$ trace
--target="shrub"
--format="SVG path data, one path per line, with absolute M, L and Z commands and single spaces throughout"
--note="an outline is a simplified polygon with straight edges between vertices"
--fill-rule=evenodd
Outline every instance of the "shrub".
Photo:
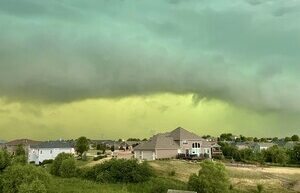
M 226 172 L 224 165 L 220 163 L 216 163 L 208 161 L 205 161 L 201 163 L 201 168 L 198 175 L 194 174 L 191 175 L 189 179 L 188 186 L 189 189 L 195 191 L 203 193 L 220 193 L 227 192 L 230 184 L 229 183 L 229 179 Z
M 27 156 L 23 155 L 17 155 L 19 156 L 15 156 L 12 161 L 12 164 L 24 164 L 22 165 L 27 164 Z
M 2 171 L 7 167 L 10 165 L 11 161 L 11 157 L 9 153 L 6 151 L 8 150 L 0 149 L 0 171 Z
M 75 177 L 76 171 L 76 167 L 75 160 L 72 156 L 71 158 L 69 158 L 65 160 L 63 160 L 59 170 L 60 172 L 60 176 L 66 178 Z
M 50 173 L 57 176 L 60 176 L 60 169 L 63 161 L 69 159 L 69 158 L 73 158 L 73 155 L 65 153 L 62 153 L 58 154 L 58 155 L 53 162 L 50 169 Z
M 259 193 L 263 192 L 263 188 L 264 189 L 262 184 L 258 184 L 257 186 L 257 190 Z
M 44 169 L 30 165 L 21 165 L 17 164 L 9 167 L 4 171 L 2 181 L 2 186 L 3 192 L 8 193 L 42 193 L 46 192 L 50 185 L 50 179 L 51 179 L 49 175 Z
M 104 183 L 107 182 L 114 183 L 118 182 L 131 183 L 136 183 L 146 181 L 152 176 L 153 176 L 152 168 L 149 166 L 147 162 L 143 162 L 142 164 L 138 164 L 137 160 L 128 160 L 122 159 L 116 160 L 117 159 L 112 159 L 108 161 L 103 162 L 105 163 L 95 165 L 92 169 L 87 169 L 83 175 L 85 178 Z
M 51 160 L 44 160 L 41 164 L 41 165 L 52 164 L 54 160 L 50 159 Z
M 175 176 L 176 174 L 175 170 L 171 170 L 168 174 L 170 176 Z

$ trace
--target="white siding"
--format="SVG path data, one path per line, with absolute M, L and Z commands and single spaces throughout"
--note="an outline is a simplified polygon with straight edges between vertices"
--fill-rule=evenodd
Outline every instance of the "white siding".
M 41 163 L 45 160 L 54 160 L 57 156 L 59 154 L 64 152 L 65 153 L 75 154 L 75 152 L 74 148 L 42 148 L 38 149 L 34 148 L 29 148 L 29 152 L 28 161 L 31 162 L 35 162 L 35 164 L 37 164 Z

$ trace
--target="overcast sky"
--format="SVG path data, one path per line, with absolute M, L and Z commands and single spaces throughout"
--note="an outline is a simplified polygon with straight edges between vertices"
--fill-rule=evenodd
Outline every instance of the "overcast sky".
M 31 134 L 38 138 L 55 137 L 73 135 L 85 135 L 85 131 L 102 133 L 107 137 L 113 137 L 118 130 L 124 138 L 138 131 L 139 136 L 178 126 L 176 115 L 188 112 L 189 116 L 180 121 L 181 126 L 201 134 L 207 131 L 213 134 L 229 131 L 254 135 L 258 130 L 260 135 L 276 134 L 281 135 L 299 132 L 300 98 L 300 1 L 296 0 L 218 0 L 156 0 L 150 1 L 118 0 L 112 1 L 84 0 L 0 0 L 0 104 L 0 131 L 10 128 L 11 132 L 6 138 L 20 137 L 20 131 Z M 40 112 L 57 111 L 66 112 L 70 105 L 85 109 L 91 101 L 101 106 L 93 105 L 88 107 L 96 114 L 94 122 L 82 119 L 75 125 L 66 120 L 54 123 L 49 120 L 49 114 Z M 156 101 L 160 110 L 149 114 L 147 120 L 138 116 L 136 112 L 143 114 L 150 111 L 153 105 L 148 106 L 145 98 Z M 111 111 L 108 105 L 116 109 L 112 114 L 118 118 L 111 122 L 124 120 L 126 124 L 115 125 L 107 121 L 106 114 Z M 161 113 L 175 116 L 162 120 L 155 116 Z M 201 122 L 198 118 L 211 111 L 216 112 Z M 242 116 L 244 121 L 226 118 L 229 116 Z M 184 106 L 179 109 L 177 103 L 166 105 L 167 101 L 176 101 Z M 144 103 L 134 108 L 131 105 L 132 101 Z M 102 127 L 114 129 L 98 132 Z M 227 108 L 223 111 L 216 110 L 217 106 Z M 42 126 L 37 123 L 40 119 L 45 119 Z M 132 109 L 124 114 L 124 108 Z M 38 113 L 27 113 L 33 109 Z M 221 121 L 217 121 L 214 117 L 220 117 Z M 152 124 L 154 121 L 162 124 Z

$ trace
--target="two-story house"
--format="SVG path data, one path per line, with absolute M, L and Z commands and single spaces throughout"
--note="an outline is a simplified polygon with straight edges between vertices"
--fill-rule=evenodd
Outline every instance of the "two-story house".
M 203 157 L 210 158 L 212 157 L 212 144 L 199 136 L 180 127 L 170 132 L 155 135 L 145 142 L 143 142 L 134 148 L 134 157 L 138 159 L 152 160 L 166 158 L 175 158 L 179 155 L 184 156 Z

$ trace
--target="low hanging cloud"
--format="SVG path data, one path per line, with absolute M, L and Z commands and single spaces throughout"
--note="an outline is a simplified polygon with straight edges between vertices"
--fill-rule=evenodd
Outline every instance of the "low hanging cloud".
M 226 101 L 241 106 L 257 110 L 274 110 L 296 112 L 300 112 L 300 95 L 299 72 L 300 51 L 299 1 L 271 0 L 267 1 L 237 0 L 231 1 L 187 0 L 143 1 L 121 0 L 117 1 L 79 0 L 44 1 L 36 0 L 1 0 L 0 8 L 0 96 L 12 100 L 21 100 L 51 102 L 67 102 L 91 98 L 109 98 L 160 93 L 171 93 L 180 94 L 193 93 L 199 97 L 212 98 Z

